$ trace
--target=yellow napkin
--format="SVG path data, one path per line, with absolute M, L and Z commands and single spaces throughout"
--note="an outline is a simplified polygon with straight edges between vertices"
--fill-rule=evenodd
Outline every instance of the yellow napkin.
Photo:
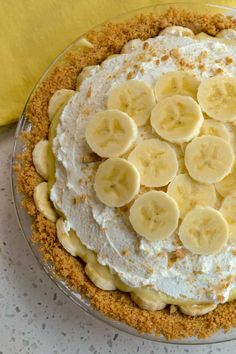
M 96 25 L 110 18 L 134 9 L 159 3 L 167 3 L 173 1 L 133 0 L 36 0 L 9 0 L 0 2 L 0 66 L 1 70 L 0 81 L 0 126 L 10 123 L 18 119 L 28 96 L 34 85 L 50 63 L 61 50 L 80 35 Z M 236 7 L 236 1 L 230 0 L 226 1 L 217 1 L 217 4 L 228 6 Z M 189 4 L 195 1 L 188 1 Z

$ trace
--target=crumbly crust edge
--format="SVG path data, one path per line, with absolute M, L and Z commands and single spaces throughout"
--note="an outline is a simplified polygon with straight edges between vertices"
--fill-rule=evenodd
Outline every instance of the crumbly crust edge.
M 178 311 L 173 311 L 168 307 L 163 310 L 153 312 L 141 309 L 131 300 L 128 294 L 118 291 L 104 291 L 97 288 L 87 277 L 84 271 L 84 264 L 80 259 L 72 257 L 66 252 L 57 239 L 55 224 L 48 220 L 37 210 L 33 200 L 33 191 L 35 186 L 43 180 L 36 172 L 32 160 L 32 150 L 38 141 L 47 137 L 50 122 L 47 115 L 47 108 L 50 97 L 57 90 L 62 88 L 75 89 L 77 76 L 83 67 L 100 63 L 111 54 L 119 53 L 124 44 L 128 41 L 135 38 L 145 39 L 156 36 L 161 30 L 169 26 L 176 25 L 184 26 L 192 29 L 194 33 L 205 32 L 213 36 L 223 29 L 236 28 L 236 21 L 231 17 L 225 17 L 221 14 L 211 15 L 201 15 L 191 11 L 169 8 L 166 13 L 158 15 L 153 13 L 136 16 L 127 21 L 114 24 L 109 22 L 98 31 L 90 31 L 87 37 L 93 44 L 94 48 L 89 50 L 73 49 L 65 55 L 61 62 L 55 65 L 37 88 L 26 109 L 26 115 L 33 128 L 28 132 L 23 132 L 21 136 L 26 146 L 25 150 L 17 156 L 18 163 L 14 167 L 17 177 L 17 189 L 25 195 L 22 204 L 35 221 L 32 226 L 32 242 L 38 244 L 38 248 L 44 262 L 50 262 L 54 276 L 64 279 L 72 290 L 77 291 L 90 300 L 93 307 L 108 317 L 125 323 L 141 332 L 152 333 L 157 336 L 163 335 L 168 339 L 177 339 L 194 336 L 204 339 L 222 328 L 226 331 L 236 325 L 236 301 L 218 305 L 215 310 L 203 316 L 195 317 L 186 316 Z

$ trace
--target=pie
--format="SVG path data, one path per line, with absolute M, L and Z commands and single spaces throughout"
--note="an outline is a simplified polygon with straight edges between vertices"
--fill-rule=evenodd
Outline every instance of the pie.
M 206 16 L 170 8 L 164 15 L 142 15 L 122 23 L 105 25 L 99 32 L 92 31 L 79 43 L 80 50 L 73 50 L 53 68 L 36 90 L 27 107 L 27 116 L 32 125 L 31 131 L 21 134 L 27 147 L 19 157 L 19 163 L 15 166 L 20 190 L 25 194 L 23 205 L 34 218 L 32 241 L 38 244 L 45 261 L 50 262 L 56 275 L 64 279 L 71 288 L 90 299 L 91 305 L 109 317 L 122 321 L 142 332 L 161 334 L 168 338 L 180 338 L 189 336 L 206 337 L 221 328 L 228 329 L 236 325 L 236 170 L 235 156 L 236 146 L 236 20 L 219 15 Z

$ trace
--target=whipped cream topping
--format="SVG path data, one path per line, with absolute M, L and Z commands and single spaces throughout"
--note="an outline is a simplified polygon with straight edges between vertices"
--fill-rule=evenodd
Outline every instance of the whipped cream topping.
M 56 181 L 51 191 L 51 200 L 58 209 L 62 211 L 67 221 L 68 226 L 76 231 L 82 243 L 88 248 L 96 252 L 98 260 L 101 264 L 109 266 L 111 272 L 118 274 L 123 282 L 134 288 L 148 286 L 174 297 L 190 298 L 197 301 L 203 301 L 226 302 L 231 289 L 236 287 L 236 246 L 230 243 L 217 255 L 200 256 L 185 250 L 184 257 L 177 257 L 184 250 L 178 239 L 177 232 L 166 240 L 150 242 L 135 233 L 129 221 L 128 214 L 128 208 L 110 208 L 104 205 L 97 199 L 93 187 L 94 177 L 98 162 L 83 163 L 83 158 L 92 152 L 85 141 L 85 129 L 88 121 L 96 112 L 106 109 L 107 96 L 112 88 L 128 79 L 137 79 L 145 82 L 153 87 L 159 76 L 166 72 L 181 70 L 186 70 L 195 74 L 202 79 L 218 74 L 229 76 L 236 76 L 236 54 L 233 46 L 215 41 L 164 35 L 144 41 L 132 41 L 132 45 L 126 45 L 125 53 L 111 58 L 104 61 L 98 70 L 91 72 L 90 76 L 83 80 L 79 92 L 75 94 L 64 109 L 57 130 L 57 134 L 53 142 L 53 149 L 56 159 Z M 139 139 L 158 137 L 149 127 L 139 128 Z M 231 125 L 231 137 L 234 147 L 236 132 Z M 181 160 L 181 147 L 173 144 L 180 160 Z M 227 57 L 233 58 L 233 62 L 227 61 Z

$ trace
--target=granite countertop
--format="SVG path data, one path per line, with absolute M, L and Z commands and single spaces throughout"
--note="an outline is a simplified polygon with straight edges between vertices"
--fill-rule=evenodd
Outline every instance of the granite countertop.
M 218 353 L 227 354 L 235 352 L 236 341 L 216 345 L 186 346 L 170 345 L 154 343 L 127 335 L 114 329 L 110 328 L 94 319 L 81 310 L 64 295 L 52 282 L 39 266 L 19 228 L 12 200 L 10 184 L 10 165 L 15 125 L 0 133 L 0 256 L 0 354 L 32 354 L 57 354 L 61 353 L 76 354 L 99 354 L 143 353 L 147 354 L 162 353 L 180 354 L 185 353 L 203 354 Z

